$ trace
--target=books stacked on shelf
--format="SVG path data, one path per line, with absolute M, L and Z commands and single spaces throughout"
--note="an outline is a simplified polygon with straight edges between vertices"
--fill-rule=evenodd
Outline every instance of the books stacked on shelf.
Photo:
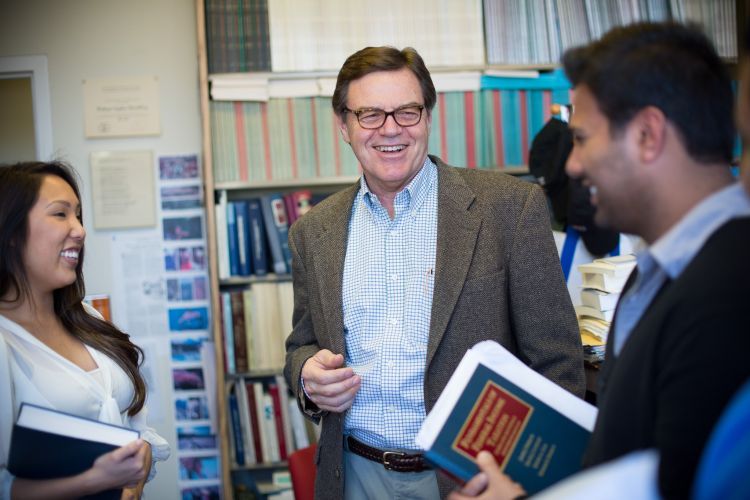
M 699 22 L 714 42 L 720 55 L 727 58 L 737 58 L 736 28 L 736 2 L 732 0 L 702 1 L 686 0 L 647 0 L 625 2 L 616 0 L 531 0 L 524 2 L 513 0 L 483 0 L 487 64 L 557 64 L 563 51 L 573 46 L 582 45 L 599 38 L 613 27 L 641 21 L 657 22 L 671 20 L 680 22 L 691 21 Z
M 347 56 L 365 45 L 383 45 L 383 37 L 372 34 L 387 33 L 388 43 L 397 47 L 416 46 L 429 65 L 447 67 L 519 64 L 557 64 L 563 50 L 599 38 L 612 27 L 640 21 L 696 21 L 702 24 L 723 57 L 737 57 L 736 28 L 736 2 L 732 0 L 645 0 L 624 2 L 616 0 L 448 0 L 441 2 L 440 10 L 427 15 L 423 4 L 388 0 L 383 1 L 376 15 L 366 6 L 340 0 L 329 0 L 307 3 L 290 0 L 206 0 L 206 33 L 210 73 L 256 71 L 293 72 L 336 71 Z M 442 19 L 451 19 L 451 34 L 447 39 Z M 413 19 L 421 18 L 422 28 L 416 38 Z
M 268 0 L 205 0 L 206 28 L 206 40 L 208 51 L 209 72 L 214 73 L 254 71 L 269 71 L 271 67 L 270 44 L 270 35 L 268 27 Z
M 239 378 L 230 385 L 228 399 L 231 436 L 231 457 L 235 466 L 250 466 L 260 464 L 271 464 L 287 460 L 290 454 L 295 450 L 306 447 L 317 439 L 314 425 L 307 423 L 298 408 L 295 398 L 289 394 L 286 383 L 282 375 L 274 375 L 266 377 Z
M 284 181 L 359 175 L 359 165 L 348 144 L 340 140 L 329 97 L 270 98 L 267 102 L 211 100 L 210 105 L 211 128 L 215 131 L 212 137 L 212 161 L 216 183 Z M 482 81 L 491 83 L 492 87 L 474 91 L 440 92 L 432 116 L 429 151 L 455 166 L 489 169 L 507 168 L 526 164 L 530 141 L 549 118 L 549 109 L 552 102 L 569 103 L 568 82 L 556 74 L 551 78 L 482 77 Z
M 291 256 L 288 245 L 288 230 L 292 223 L 312 208 L 324 195 L 313 195 L 310 190 L 302 189 L 283 194 L 277 193 L 268 194 L 256 198 L 228 201 L 225 191 L 220 192 L 216 207 L 217 242 L 220 280 L 233 277 L 264 276 L 271 272 L 281 275 L 291 273 Z
M 437 66 L 470 66 L 484 64 L 484 51 L 481 0 L 442 0 L 435 9 L 432 3 L 416 2 L 405 2 L 401 0 L 380 0 L 375 10 L 367 2 L 353 2 L 346 0 L 319 0 L 315 2 L 301 2 L 297 0 L 276 0 L 269 3 L 269 21 L 271 37 L 271 55 L 273 71 L 303 71 L 338 70 L 346 57 L 363 47 L 388 44 L 398 47 L 415 46 L 424 59 Z M 446 20 L 450 20 L 450 30 L 446 31 Z
M 636 264 L 635 256 L 631 255 L 620 256 L 597 259 L 591 263 L 578 266 L 582 276 L 581 305 L 575 307 L 577 313 L 584 351 L 584 358 L 591 363 L 597 363 L 603 360 L 607 338 L 616 306 L 623 288 L 629 276 Z
M 228 291 L 221 292 L 221 318 L 226 372 L 232 374 L 260 370 L 278 370 L 283 367 L 285 359 L 285 340 L 292 328 L 293 295 L 292 282 L 263 282 L 253 283 L 249 289 Z

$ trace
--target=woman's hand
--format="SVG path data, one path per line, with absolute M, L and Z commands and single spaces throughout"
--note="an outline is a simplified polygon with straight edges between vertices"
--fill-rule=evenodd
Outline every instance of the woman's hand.
M 123 489 L 123 493 L 120 500 L 135 500 L 140 499 L 143 493 L 143 489 L 151 467 L 152 465 L 152 453 L 150 444 L 144 441 L 142 446 L 145 450 L 143 457 L 143 465 L 146 469 L 145 477 L 134 487 L 127 487 Z
M 121 488 L 126 489 L 122 498 L 135 498 L 139 497 L 151 466 L 151 452 L 150 445 L 142 440 L 138 439 L 126 445 L 98 457 L 91 468 L 77 475 L 63 478 L 40 480 L 35 480 L 16 477 L 12 482 L 11 498 L 28 500 L 39 499 L 47 500 L 59 498 L 76 498 L 93 494 L 108 490 Z
M 117 488 L 135 488 L 144 482 L 147 477 L 150 466 L 150 446 L 144 441 L 139 439 L 98 457 L 91 468 L 83 474 L 94 492 Z M 145 462 L 148 457 L 148 463 Z
M 510 500 L 525 496 L 526 492 L 518 483 L 512 481 L 510 477 L 501 472 L 500 468 L 491 453 L 482 450 L 477 456 L 477 463 L 481 471 L 468 482 L 464 486 L 459 492 L 452 492 L 447 499 L 452 500 L 466 500 L 475 498 L 482 500 Z

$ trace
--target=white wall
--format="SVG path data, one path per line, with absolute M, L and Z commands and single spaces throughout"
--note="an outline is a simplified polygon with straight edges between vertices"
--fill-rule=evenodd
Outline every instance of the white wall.
M 201 153 L 195 13 L 193 0 L 0 0 L 0 56 L 47 55 L 55 156 L 68 161 L 76 167 L 82 177 L 84 217 L 88 232 L 85 271 L 88 293 L 113 293 L 109 232 L 95 231 L 93 227 L 89 155 L 92 151 L 115 150 L 153 150 L 155 159 L 163 155 Z M 162 133 L 159 137 L 116 139 L 85 139 L 84 132 L 82 81 L 87 78 L 127 77 L 157 75 L 159 82 Z M 174 457 L 159 467 L 159 474 L 147 491 L 148 497 L 161 499 L 178 498 L 176 461 Z M 176 447 L 174 424 L 169 419 L 156 429 Z M 172 399 L 161 402 L 164 415 L 173 416 Z M 168 377 L 169 359 L 159 363 L 168 372 L 157 376 Z

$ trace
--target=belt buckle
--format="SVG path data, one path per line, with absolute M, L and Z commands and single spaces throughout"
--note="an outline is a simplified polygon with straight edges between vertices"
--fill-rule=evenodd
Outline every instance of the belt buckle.
M 397 457 L 402 457 L 406 455 L 406 454 L 402 452 L 388 451 L 384 451 L 382 457 L 382 461 L 383 465 L 386 470 L 393 470 L 394 464 L 390 460 Z

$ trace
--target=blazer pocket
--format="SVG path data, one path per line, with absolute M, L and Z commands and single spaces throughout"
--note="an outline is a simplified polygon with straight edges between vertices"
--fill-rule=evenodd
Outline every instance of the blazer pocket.
M 498 290 L 505 289 L 505 284 L 506 280 L 505 275 L 505 269 L 501 269 L 500 271 L 486 275 L 469 279 L 465 281 L 462 292 L 462 295 L 473 294 L 483 294 L 488 292 L 497 293 Z

